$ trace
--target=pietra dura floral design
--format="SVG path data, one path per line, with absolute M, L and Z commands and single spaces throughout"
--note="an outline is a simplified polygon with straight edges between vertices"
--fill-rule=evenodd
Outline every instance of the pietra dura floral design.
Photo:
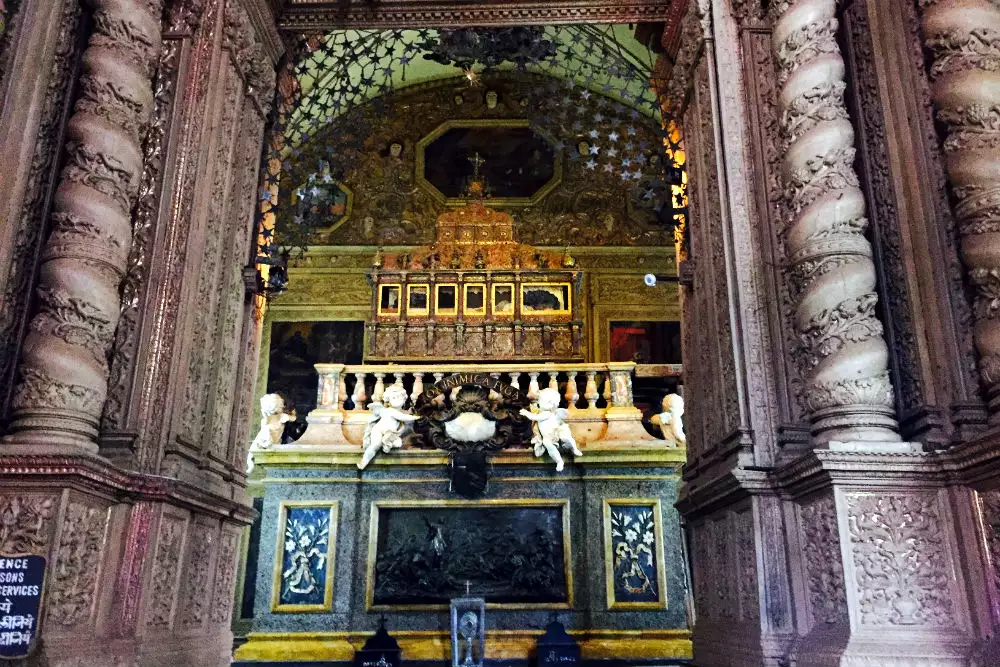
M 662 552 L 662 540 L 659 522 L 660 510 L 658 501 L 637 500 L 633 501 L 605 501 L 605 549 L 608 601 L 609 608 L 650 607 L 662 608 L 666 604 Z
M 276 611 L 321 611 L 329 609 L 332 602 L 332 572 L 335 547 L 337 505 L 327 501 L 320 504 L 299 503 L 282 507 L 282 517 L 276 565 L 272 609 Z

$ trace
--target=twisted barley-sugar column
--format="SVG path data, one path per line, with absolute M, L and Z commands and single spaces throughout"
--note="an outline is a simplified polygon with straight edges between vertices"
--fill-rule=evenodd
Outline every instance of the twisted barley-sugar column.
M 980 357 L 980 374 L 992 418 L 1000 418 L 1000 0 L 921 0 L 924 39 L 934 58 L 931 68 L 932 92 L 939 118 L 948 129 L 944 145 L 948 175 L 957 200 L 955 210 L 961 237 L 961 249 L 973 288 L 974 338 Z
M 142 168 L 141 135 L 153 109 L 152 72 L 160 49 L 162 0 L 93 0 L 94 28 L 83 57 L 79 93 L 66 133 L 66 162 L 54 197 L 51 235 L 43 250 L 36 298 L 38 306 L 25 339 L 7 446 L 25 445 L 29 449 L 72 446 L 95 452 L 99 421 L 107 393 L 108 355 L 120 314 L 120 285 L 124 276 L 131 240 L 131 211 L 136 200 Z
M 864 234 L 867 223 L 863 196 L 854 168 L 854 132 L 844 103 L 845 67 L 836 39 L 835 0 L 785 0 L 774 7 L 773 47 L 779 74 L 779 110 L 784 152 L 782 170 L 787 221 L 783 232 L 790 269 L 790 283 L 795 301 L 795 328 L 801 344 L 796 356 L 804 372 L 803 402 L 809 413 L 814 443 L 822 445 L 831 442 L 890 442 L 899 440 L 894 412 L 893 390 L 887 370 L 888 356 L 881 323 L 876 317 L 876 275 L 871 246 Z

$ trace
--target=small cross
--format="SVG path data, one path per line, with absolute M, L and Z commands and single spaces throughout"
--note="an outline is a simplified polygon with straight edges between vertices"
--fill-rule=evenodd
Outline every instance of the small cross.
M 470 583 L 467 579 L 465 583 L 466 591 L 466 596 L 470 596 Z M 478 157 L 478 152 L 477 155 Z
M 474 167 L 474 177 L 478 177 L 480 168 L 485 161 L 480 155 L 477 151 L 473 157 L 467 159 L 472 163 Z

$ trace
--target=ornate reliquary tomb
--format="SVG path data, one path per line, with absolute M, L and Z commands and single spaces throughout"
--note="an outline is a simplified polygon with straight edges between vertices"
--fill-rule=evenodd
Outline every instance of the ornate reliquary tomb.
M 437 220 L 437 243 L 402 253 L 378 253 L 368 276 L 374 288 L 366 358 L 371 361 L 434 360 L 518 360 L 581 361 L 584 347 L 580 297 L 582 276 L 569 255 L 520 244 L 513 239 L 513 217 L 483 204 L 481 183 L 473 182 L 469 189 L 472 201 L 463 207 L 442 213 Z

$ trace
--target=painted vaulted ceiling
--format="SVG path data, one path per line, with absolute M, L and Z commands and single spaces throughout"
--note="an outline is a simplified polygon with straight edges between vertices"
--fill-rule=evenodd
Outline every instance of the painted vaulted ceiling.
M 426 57 L 443 38 L 440 30 L 429 28 L 408 30 L 334 30 L 306 42 L 305 55 L 297 63 L 295 74 L 299 90 L 299 102 L 285 123 L 286 150 L 294 150 L 351 108 L 410 85 L 465 75 L 473 86 L 485 68 L 480 64 L 463 67 L 453 63 L 445 64 Z M 615 100 L 652 118 L 659 119 L 659 109 L 648 83 L 657 56 L 637 40 L 630 25 L 553 25 L 534 28 L 531 39 L 542 45 L 543 57 L 535 57 L 519 64 L 507 60 L 490 68 L 496 71 L 520 70 L 557 78 Z

